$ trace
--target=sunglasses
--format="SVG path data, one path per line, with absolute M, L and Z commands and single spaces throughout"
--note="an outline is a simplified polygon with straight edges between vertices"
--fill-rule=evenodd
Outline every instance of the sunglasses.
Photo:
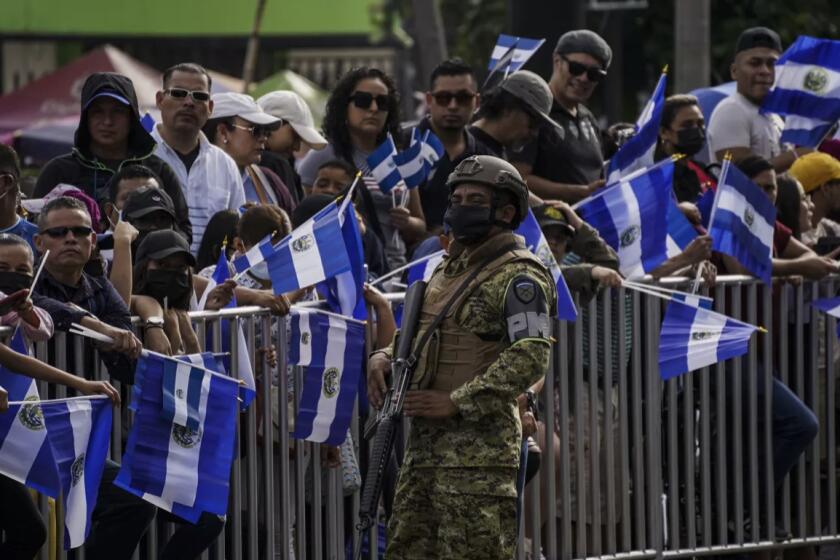
M 358 109 L 367 109 L 371 107 L 373 101 L 375 100 L 378 110 L 387 111 L 389 100 L 389 96 L 380 94 L 376 95 L 366 92 L 356 92 L 350 96 L 349 99 Z
M 574 76 L 579 76 L 586 73 L 588 80 L 594 82 L 600 82 L 607 77 L 607 72 L 599 67 L 595 66 L 589 66 L 569 59 L 565 56 L 561 55 L 561 58 L 568 64 L 569 72 Z
M 43 230 L 39 233 L 55 238 L 65 238 L 68 232 L 72 232 L 75 238 L 86 237 L 90 235 L 93 231 L 92 227 L 82 226 L 69 227 L 63 226 L 61 227 L 54 227 Z
M 234 123 L 230 123 L 232 127 L 247 131 L 251 133 L 255 138 L 260 139 L 265 138 L 269 136 L 273 130 L 277 128 L 275 125 L 267 126 L 257 125 L 247 126 L 241 125 Z
M 164 91 L 173 98 L 178 99 L 185 99 L 188 95 L 196 102 L 208 102 L 211 97 L 209 92 L 197 90 L 191 91 L 180 88 L 171 88 Z
M 443 106 L 448 106 L 451 102 L 454 99 L 458 105 L 464 106 L 472 102 L 476 95 L 475 93 L 464 91 L 454 92 L 442 91 L 440 92 L 436 92 L 431 94 L 437 104 Z

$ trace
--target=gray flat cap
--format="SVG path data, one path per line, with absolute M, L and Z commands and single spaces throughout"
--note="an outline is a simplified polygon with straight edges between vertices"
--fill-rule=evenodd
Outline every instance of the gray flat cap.
M 604 39 L 594 32 L 586 29 L 580 29 L 567 32 L 560 37 L 554 50 L 555 54 L 585 53 L 595 58 L 601 63 L 604 70 L 608 69 L 611 62 L 612 52 L 609 46 Z
M 501 84 L 501 88 L 520 100 L 532 111 L 546 122 L 555 127 L 560 127 L 550 116 L 553 100 L 553 95 L 548 85 L 542 77 L 530 71 L 524 70 L 519 70 L 506 78 Z

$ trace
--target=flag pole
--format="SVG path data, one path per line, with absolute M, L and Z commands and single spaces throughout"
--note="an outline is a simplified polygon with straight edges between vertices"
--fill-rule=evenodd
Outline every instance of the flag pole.
M 375 286 L 381 283 L 385 280 L 394 276 L 415 265 L 420 264 L 445 253 L 446 252 L 442 249 L 434 253 L 422 257 L 393 270 L 386 274 L 377 278 L 371 282 L 368 285 Z
M 34 277 L 26 299 L 27 301 L 31 299 L 31 295 L 34 290 L 37 283 L 40 277 L 41 273 L 50 254 L 50 250 L 46 250 L 44 254 L 37 271 Z
M 665 158 L 648 167 L 638 169 L 601 188 L 598 192 L 570 206 L 573 210 L 577 210 L 581 206 L 604 195 L 609 190 L 613 187 L 622 183 L 633 180 L 646 173 L 659 168 L 665 165 L 669 162 L 676 162 L 685 157 L 684 154 L 674 154 L 669 158 Z
M 717 204 L 721 186 L 725 184 L 726 176 L 731 165 L 731 153 L 727 151 L 721 170 L 721 175 L 718 181 L 718 187 L 715 193 L 715 197 L 710 214 L 709 223 L 709 229 L 711 229 L 717 208 Z M 695 295 L 699 287 L 699 285 L 704 266 L 701 261 L 701 263 L 697 270 L 691 293 Z

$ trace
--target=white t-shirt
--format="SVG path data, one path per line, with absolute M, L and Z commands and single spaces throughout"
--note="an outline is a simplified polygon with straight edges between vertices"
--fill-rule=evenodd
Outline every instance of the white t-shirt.
M 178 154 L 164 141 L 159 132 L 158 125 L 152 130 L 152 135 L 157 143 L 155 154 L 167 163 L 173 170 L 179 179 L 189 209 L 189 218 L 193 228 L 193 241 L 191 247 L 192 255 L 197 255 L 208 221 L 219 211 L 228 210 L 238 211 L 245 202 L 245 194 L 241 174 L 232 158 L 219 148 L 209 142 L 203 133 L 199 133 L 199 154 L 188 171 Z
M 712 114 L 708 128 L 709 145 L 711 149 L 711 157 L 717 161 L 716 152 L 729 148 L 748 147 L 752 153 L 769 160 L 784 151 L 779 141 L 785 124 L 779 115 L 771 113 L 760 113 L 758 106 L 736 91 L 717 105 Z

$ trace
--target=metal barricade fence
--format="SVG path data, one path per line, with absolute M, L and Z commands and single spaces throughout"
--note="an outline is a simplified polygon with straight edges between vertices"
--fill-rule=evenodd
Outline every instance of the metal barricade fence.
M 662 382 L 658 366 L 659 332 L 665 301 L 626 289 L 604 290 L 590 302 L 581 302 L 577 323 L 556 322 L 551 367 L 541 394 L 542 447 L 540 470 L 527 487 L 518 558 L 570 559 L 604 557 L 631 559 L 712 555 L 840 541 L 837 523 L 836 358 L 836 320 L 811 309 L 810 300 L 836 293 L 838 279 L 765 286 L 746 277 L 722 277 L 712 292 L 717 310 L 770 331 L 753 335 L 747 355 Z M 242 326 L 251 359 L 262 373 L 256 402 L 236 420 L 240 452 L 235 456 L 226 528 L 202 559 L 336 559 L 348 557 L 358 519 L 359 491 L 352 486 L 352 467 L 331 469 L 322 466 L 320 445 L 293 439 L 289 431 L 297 411 L 302 378 L 297 368 L 287 369 L 286 320 L 254 307 L 191 313 L 203 349 L 222 349 L 222 320 L 230 321 L 228 348 L 235 357 L 237 350 L 236 326 Z M 773 409 L 774 374 L 817 415 L 819 431 L 777 493 L 773 481 L 773 435 L 784 431 L 783 411 Z M 107 375 L 97 356 L 86 364 L 83 351 L 91 342 L 58 331 L 50 342 L 37 344 L 34 356 L 78 375 L 106 379 Z M 157 519 L 134 554 L 137 559 L 156 559 L 179 524 Z M 121 387 L 125 404 L 114 417 L 111 456 L 118 463 L 133 415 L 128 410 L 129 387 Z M 361 441 L 358 402 L 349 432 L 363 473 L 367 446 Z M 256 349 L 273 342 L 279 363 L 271 370 L 264 355 Z M 61 549 L 61 515 L 56 515 L 58 526 L 49 528 L 61 559 L 69 557 Z M 782 543 L 774 542 L 775 524 L 789 529 L 795 537 Z M 41 395 L 64 397 L 65 388 L 40 386 Z M 368 535 L 373 545 L 366 558 L 377 558 L 378 527 Z M 45 520 L 50 519 L 47 499 L 38 498 Z M 368 323 L 366 347 L 372 350 L 373 324 Z M 67 363 L 68 344 L 75 348 L 73 363 Z M 51 558 L 45 545 L 38 559 Z M 70 554 L 84 559 L 84 548 Z

